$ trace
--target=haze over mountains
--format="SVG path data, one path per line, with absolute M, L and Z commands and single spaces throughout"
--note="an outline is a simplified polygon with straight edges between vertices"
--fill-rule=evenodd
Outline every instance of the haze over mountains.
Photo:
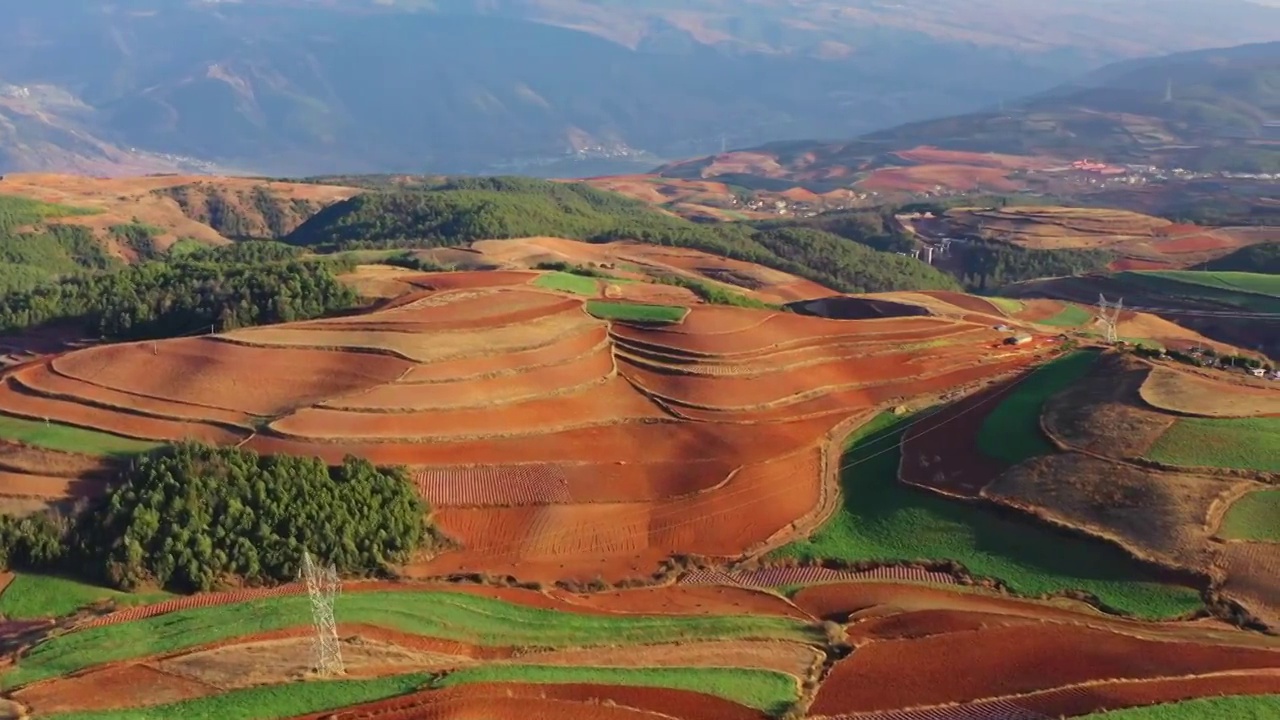
M 1051 88 L 1113 61 L 1174 51 L 1276 39 L 1280 10 L 1242 1 L 1151 0 L 1120 5 L 1098 0 L 1059 5 L 1001 0 L 885 3 L 808 0 L 593 2 L 582 0 L 452 0 L 446 3 L 393 0 L 278 0 L 191 2 L 69 0 L 58 3 L 7 3 L 0 11 L 0 171 L 47 170 L 115 174 L 187 169 L 290 175 L 342 172 L 507 172 L 579 176 L 653 167 L 666 160 L 778 140 L 851 137 L 905 123 L 978 110 Z

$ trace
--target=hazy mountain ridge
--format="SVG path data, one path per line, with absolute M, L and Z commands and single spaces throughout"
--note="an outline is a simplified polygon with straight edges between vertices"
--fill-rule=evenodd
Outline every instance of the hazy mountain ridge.
M 1086 157 L 1117 163 L 1146 164 L 1208 172 L 1226 171 L 1259 173 L 1280 172 L 1280 41 L 1125 62 L 1109 66 L 1076 81 L 994 109 L 903 125 L 844 141 L 779 142 L 718 156 L 683 161 L 662 168 L 659 173 L 672 177 L 764 178 L 775 182 L 818 181 L 847 186 L 872 169 L 913 164 L 894 154 L 925 145 L 948 151 L 1001 154 L 1071 160 Z
M 708 152 L 723 143 L 740 147 L 779 138 L 849 136 L 894 124 L 970 109 L 1067 79 L 1100 59 L 1144 51 L 1166 32 L 1158 22 L 1146 43 L 1127 47 L 1107 41 L 1085 50 L 1070 32 L 1033 48 L 993 42 L 992 23 L 947 4 L 924 16 L 917 2 L 899 11 L 871 5 L 853 8 L 822 2 L 651 2 L 617 6 L 569 0 L 513 0 L 440 4 L 355 0 L 161 4 L 153 0 L 127 0 L 104 7 L 72 0 L 54 10 L 37 5 L 0 8 L 0 23 L 13 39 L 0 50 L 0 79 L 33 96 L 0 98 L 0 171 L 68 169 L 89 172 L 131 172 L 215 169 L 293 175 L 327 172 L 514 172 L 597 175 L 613 167 L 651 167 L 664 159 Z M 1242 5 L 1187 37 L 1192 44 L 1240 29 L 1257 10 Z M 1154 14 L 1141 7 L 1094 31 L 1096 36 L 1121 37 L 1134 21 Z M 1017 11 L 1006 25 L 1045 19 L 1044 11 Z M 1100 4 L 1093 3 L 1078 12 L 1096 20 Z M 992 12 L 1009 4 L 988 0 Z

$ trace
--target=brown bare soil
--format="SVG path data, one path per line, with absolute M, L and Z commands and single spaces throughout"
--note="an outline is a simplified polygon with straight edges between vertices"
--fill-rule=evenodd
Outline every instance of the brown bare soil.
M 920 193 L 932 191 L 938 188 L 957 191 L 978 191 L 1015 192 L 1024 188 L 1023 183 L 1010 178 L 1008 170 L 974 165 L 929 163 L 909 167 L 879 169 L 872 172 L 870 176 L 857 182 L 857 188 L 883 193 L 898 192 Z
M 479 355 L 412 366 L 399 382 L 403 384 L 423 383 L 442 384 L 528 372 L 538 368 L 563 364 L 608 344 L 608 328 L 603 322 L 585 327 L 581 333 L 553 337 L 549 343 L 530 350 L 512 353 Z
M 0 468 L 12 472 L 42 474 L 71 478 L 84 477 L 102 477 L 115 468 L 107 458 L 54 451 L 7 441 L 0 441 Z
M 98 347 L 64 355 L 52 361 L 53 371 L 88 383 L 147 397 L 179 400 L 185 403 L 264 416 L 271 416 L 336 395 L 353 392 L 397 379 L 410 365 L 396 358 L 300 348 L 282 351 L 223 342 L 215 338 L 172 339 L 158 343 L 131 343 Z
M 1154 368 L 1140 388 L 1141 398 L 1154 408 L 1170 412 L 1207 417 L 1244 417 L 1280 414 L 1280 390 L 1253 387 L 1242 384 L 1215 381 L 1200 375 L 1160 366 Z
M 1044 428 L 1052 438 L 1072 449 L 1118 459 L 1142 457 L 1151 446 L 1176 420 L 1176 416 L 1156 412 L 1146 408 L 1139 395 L 1150 368 L 1147 364 L 1128 356 L 1104 355 L 1089 375 L 1072 387 L 1045 402 L 1042 420 Z
M 1229 542 L 1222 546 L 1220 563 L 1227 575 L 1221 591 L 1240 602 L 1273 629 L 1280 630 L 1280 544 L 1256 542 Z
M 38 500 L 45 501 L 101 496 L 107 488 L 105 483 L 98 480 L 36 475 L 12 472 L 0 470 L 0 497 Z
M 458 290 L 503 286 L 524 285 L 536 278 L 540 273 L 528 271 L 470 271 L 468 272 L 442 272 L 421 274 L 414 278 L 405 280 L 417 287 L 435 291 Z
M 718 641 L 701 643 L 639 646 L 640 647 L 562 650 L 521 655 L 515 658 L 516 662 L 549 665 L 607 667 L 725 667 L 773 670 L 801 678 L 805 677 L 815 664 L 822 662 L 823 654 L 812 647 L 798 643 L 737 641 Z
M 977 632 L 988 628 L 1026 625 L 1044 621 L 1004 614 L 937 609 L 913 611 L 871 617 L 851 624 L 846 634 L 849 643 L 855 646 L 861 646 L 874 641 L 912 639 L 950 633 Z
M 995 409 L 1014 386 L 1009 381 L 983 389 L 913 424 L 904 435 L 898 478 L 906 483 L 964 497 L 977 497 L 985 487 L 999 476 L 1006 466 L 982 453 L 978 448 L 978 437 L 985 415 Z
M 38 683 L 15 692 L 14 697 L 39 716 L 59 713 L 136 708 L 158 705 L 202 697 L 220 692 L 219 687 L 158 669 L 145 664 L 125 664 L 47 683 Z
M 406 278 L 421 276 L 422 272 L 404 268 L 382 265 L 359 265 L 352 271 L 338 276 L 338 280 L 349 286 L 362 298 L 375 299 L 388 299 L 398 297 L 415 290 L 417 287 L 405 281 Z
M 820 690 L 810 711 L 819 715 L 896 709 L 1019 694 L 1096 680 L 1143 679 L 1247 669 L 1272 669 L 1280 667 L 1280 651 L 1152 641 L 1089 628 L 1074 628 L 1069 634 L 1053 624 L 989 628 L 975 633 L 961 632 L 908 640 L 877 641 L 861 647 L 849 657 L 837 663 Z
M 1205 570 L 1211 564 L 1209 514 L 1216 501 L 1232 492 L 1237 482 L 1211 477 L 1156 471 L 1074 453 L 1042 457 L 1021 464 L 1004 473 L 981 493 L 992 500 L 1116 541 L 1138 555 L 1168 565 Z

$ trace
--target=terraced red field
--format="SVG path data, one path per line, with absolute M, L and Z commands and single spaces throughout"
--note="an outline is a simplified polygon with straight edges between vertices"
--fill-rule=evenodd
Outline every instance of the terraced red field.
M 349 452 L 383 464 L 409 465 L 441 528 L 463 546 L 413 568 L 419 574 L 491 571 L 550 579 L 602 575 L 618 578 L 647 573 L 673 552 L 729 556 L 780 543 L 804 525 L 828 495 L 831 430 L 851 417 L 866 418 L 876 407 L 997 377 L 1035 360 L 1035 349 L 993 350 L 994 331 L 978 323 L 924 316 L 844 320 L 727 307 L 695 306 L 680 324 L 643 328 L 597 320 L 583 311 L 581 299 L 529 285 L 535 274 L 482 272 L 405 276 L 404 281 L 431 288 L 362 315 L 240 330 L 221 336 L 107 346 L 73 353 L 15 372 L 0 393 L 10 412 L 148 439 L 192 438 L 267 452 L 289 452 L 339 462 Z

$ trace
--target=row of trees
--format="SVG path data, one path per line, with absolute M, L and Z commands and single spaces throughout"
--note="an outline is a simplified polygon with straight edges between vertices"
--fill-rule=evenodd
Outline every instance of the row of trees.
M 359 248 L 405 248 L 459 245 L 481 239 L 549 235 L 595 242 L 625 240 L 696 249 L 726 257 L 753 262 L 802 276 L 844 292 L 870 292 L 900 289 L 959 289 L 951 277 L 926 264 L 818 229 L 784 224 L 754 226 L 745 223 L 699 224 L 668 215 L 640 202 L 582 184 L 560 183 L 522 178 L 476 178 L 450 181 L 428 190 L 371 192 L 331 206 L 297 229 L 287 240 L 292 243 L 330 251 Z
M 306 550 L 348 575 L 370 575 L 387 571 L 430 543 L 432 535 L 425 519 L 427 510 L 402 468 L 383 469 L 351 456 L 332 469 L 318 459 L 283 456 L 264 457 L 245 450 L 184 444 L 139 457 L 123 472 L 110 493 L 66 523 L 41 516 L 19 519 L 0 517 L 0 556 L 10 568 L 78 573 L 128 591 L 149 582 L 176 591 L 204 591 L 230 579 L 257 585 L 294 580 Z
M 114 273 L 74 276 L 57 283 L 11 292 L 0 297 L 0 332 L 14 332 L 52 322 L 71 321 L 82 323 L 85 331 L 113 339 L 147 339 L 174 336 L 209 328 L 223 330 L 268 323 L 307 319 L 356 306 L 356 293 L 336 279 L 335 271 L 344 267 L 335 261 L 311 261 L 299 259 L 299 249 L 280 244 L 263 242 L 197 250 L 174 260 L 144 263 Z
M 992 290 L 1011 283 L 1040 278 L 1066 276 L 1105 271 L 1116 256 L 1106 251 L 1069 249 L 1059 250 L 1045 250 L 1027 249 L 1011 244 L 993 240 L 978 240 L 957 248 L 963 283 L 967 289 L 979 291 Z

